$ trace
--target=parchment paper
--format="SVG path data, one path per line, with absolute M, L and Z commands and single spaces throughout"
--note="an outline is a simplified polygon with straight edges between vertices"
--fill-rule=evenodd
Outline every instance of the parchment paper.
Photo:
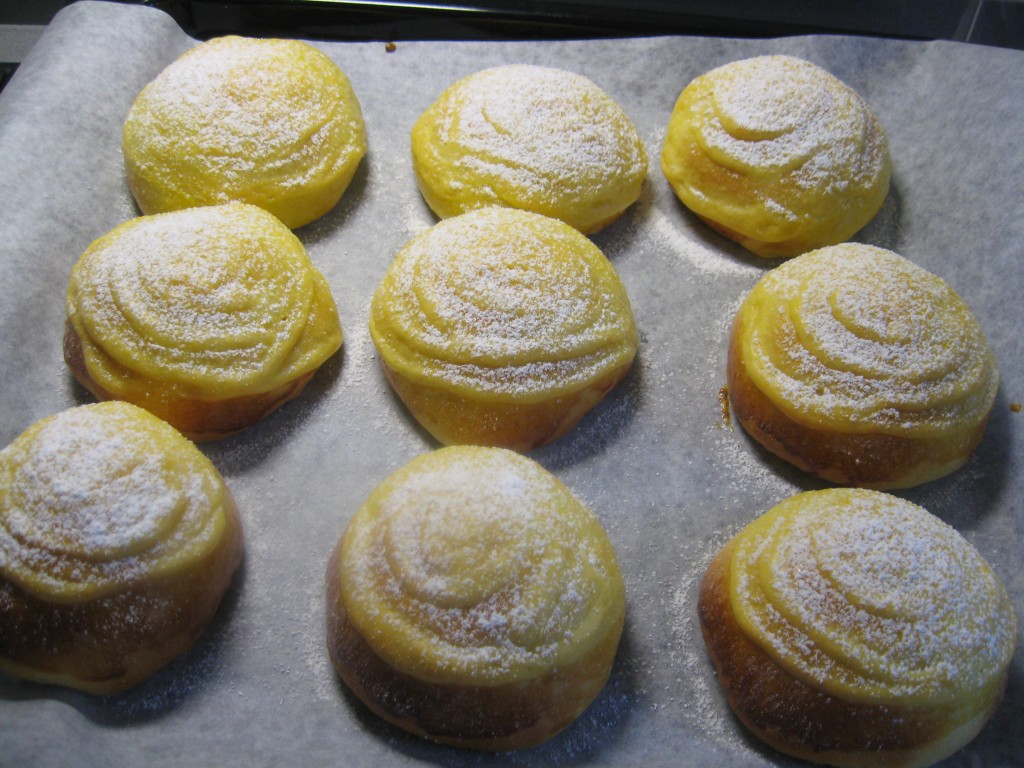
M 349 190 L 333 213 L 297 232 L 332 286 L 346 333 L 344 351 L 322 368 L 302 397 L 243 435 L 202 446 L 229 482 L 243 514 L 247 548 L 244 566 L 214 622 L 195 648 L 134 691 L 102 699 L 0 677 L 0 765 L 9 766 L 513 765 L 759 766 L 792 764 L 752 739 L 730 714 L 707 660 L 695 618 L 696 585 L 708 561 L 730 535 L 783 498 L 822 485 L 767 455 L 725 419 L 719 402 L 728 325 L 742 297 L 770 266 L 712 233 L 677 203 L 658 166 L 665 126 L 677 95 L 694 76 L 732 59 L 782 51 L 816 61 L 865 95 L 889 133 L 895 166 L 894 186 L 880 215 L 854 239 L 893 249 L 946 279 L 973 308 L 996 351 L 1004 381 L 984 441 L 968 465 L 955 475 L 902 494 L 953 524 L 992 562 L 1024 617 L 1023 415 L 1010 407 L 1023 400 L 1021 319 L 1024 170 L 1024 53 L 959 44 L 816 36 L 765 40 L 671 38 L 554 42 L 400 43 L 393 53 L 382 43 L 318 43 L 351 78 L 365 113 L 370 150 Z M 517 62 L 552 64 L 587 75 L 612 95 L 635 121 L 652 162 L 643 197 L 619 222 L 593 238 L 615 264 L 631 296 L 641 336 L 639 360 L 628 380 L 562 441 L 531 454 L 585 500 L 605 523 L 623 565 L 628 595 L 627 627 L 607 689 L 577 723 L 547 744 L 521 753 L 495 756 L 431 746 L 378 721 L 337 681 L 323 646 L 323 575 L 328 554 L 357 506 L 387 474 L 434 445 L 387 388 L 366 329 L 369 297 L 399 247 L 436 221 L 416 192 L 407 137 L 415 119 L 452 80 L 487 66 Z M 70 268 L 92 240 L 137 213 L 124 182 L 120 142 L 122 122 L 138 90 L 193 42 L 157 9 L 84 1 L 59 13 L 0 97 L 0 443 L 5 445 L 40 417 L 89 400 L 62 362 L 63 298 Z M 1024 649 L 1018 646 L 1004 703 L 978 739 L 946 765 L 1021 766 L 1024 735 Z

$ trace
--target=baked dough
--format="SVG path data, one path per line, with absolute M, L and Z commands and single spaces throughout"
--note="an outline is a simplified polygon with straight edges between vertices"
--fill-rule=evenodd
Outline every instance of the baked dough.
M 698 77 L 683 90 L 670 117 L 662 154 L 662 170 L 682 203 L 711 227 L 761 257 L 791 256 L 848 240 L 877 214 L 887 195 L 892 169 L 886 135 L 871 108 L 855 91 L 815 64 L 789 56 L 771 55 L 732 62 Z
M 300 41 L 227 36 L 196 45 L 169 66 L 137 95 L 123 127 L 123 151 L 128 184 L 143 214 L 231 202 L 246 202 L 265 208 L 293 229 L 308 223 L 331 211 L 347 188 L 366 149 L 365 131 L 360 105 L 347 77 L 329 58 L 313 46 Z
M 995 359 L 978 323 L 966 305 L 943 280 L 894 253 L 879 248 L 851 243 L 826 248 L 792 259 L 764 276 L 746 298 L 735 317 L 729 346 L 728 387 L 734 415 L 746 431 L 769 450 L 806 471 L 836 483 L 879 488 L 910 487 L 945 475 L 962 466 L 981 439 L 1000 383 Z
M 61 685 L 107 696 L 133 687 L 191 647 L 204 630 L 221 601 L 242 555 L 242 530 L 236 507 L 217 470 L 202 453 L 171 427 L 142 409 L 120 401 L 76 407 L 37 422 L 0 453 L 0 669 L 31 681 Z
M 376 291 L 371 304 L 370 331 L 389 381 L 414 417 L 443 444 L 479 444 L 526 450 L 548 443 L 567 432 L 626 375 L 637 350 L 637 334 L 626 291 L 607 258 L 584 235 L 558 220 L 514 209 L 495 207 L 468 213 L 440 222 L 401 249 Z
M 756 735 L 781 752 L 812 762 L 852 768 L 928 766 L 952 754 L 976 736 L 999 703 L 1016 641 L 1016 621 L 1005 588 L 976 549 L 949 526 L 918 506 L 882 492 L 859 489 L 833 489 L 801 493 L 783 502 L 739 532 L 713 560 L 700 586 L 699 615 L 705 641 L 728 701 L 741 721 Z
M 332 555 L 327 572 L 327 642 L 332 662 L 345 682 L 370 709 L 409 732 L 449 745 L 495 751 L 513 750 L 541 743 L 574 721 L 604 687 L 613 663 L 624 620 L 624 587 L 613 548 L 598 519 L 556 478 L 533 461 L 508 450 L 457 445 L 419 456 L 386 479 L 357 511 Z
M 91 244 L 73 269 L 67 294 L 67 317 L 64 349 L 66 362 L 78 381 L 100 399 L 123 399 L 150 410 L 193 439 L 217 438 L 249 426 L 299 393 L 320 366 L 341 347 L 342 333 L 335 305 L 325 278 L 311 263 L 301 242 L 270 213 L 248 204 L 226 204 L 142 217 L 125 222 Z
M 411 134 L 413 166 L 419 187 L 429 206 L 441 219 L 495 204 L 536 212 L 562 220 L 588 234 L 614 222 L 639 196 L 647 170 L 646 152 L 632 122 L 610 96 L 586 77 L 559 69 L 529 65 L 509 65 L 479 71 L 455 82 L 417 119 Z

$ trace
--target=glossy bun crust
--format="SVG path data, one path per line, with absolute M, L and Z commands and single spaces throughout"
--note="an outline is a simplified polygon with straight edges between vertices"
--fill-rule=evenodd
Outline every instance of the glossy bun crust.
M 712 228 L 762 257 L 791 256 L 847 240 L 872 219 L 886 199 L 892 170 L 886 135 L 868 104 L 853 90 L 820 67 L 795 57 L 775 55 L 735 61 L 700 76 L 681 92 L 670 119 L 662 153 L 662 169 L 680 201 Z
M 494 204 L 531 211 L 562 220 L 588 234 L 613 222 L 639 197 L 647 169 L 646 151 L 632 122 L 610 96 L 585 77 L 559 69 L 527 65 L 508 65 L 476 72 L 454 83 L 417 119 L 411 134 L 413 166 L 422 195 L 433 211 L 442 219 Z
M 67 295 L 67 316 L 64 350 L 66 362 L 77 380 L 101 400 L 122 399 L 148 409 L 194 440 L 216 439 L 251 425 L 298 394 L 321 365 L 342 346 L 342 333 L 335 305 L 325 278 L 312 264 L 301 242 L 270 213 L 251 205 L 229 203 L 131 219 L 91 244 L 73 269 Z
M 332 209 L 349 184 L 366 149 L 365 130 L 360 106 L 347 78 L 329 58 L 313 46 L 297 40 L 259 39 L 227 36 L 200 43 L 182 55 L 139 93 L 128 115 L 123 130 L 123 150 L 128 184 L 143 214 L 151 214 L 230 202 L 247 202 L 267 209 L 292 229 L 308 223 Z
M 389 380 L 414 417 L 441 443 L 488 445 L 524 451 L 552 441 L 567 432 L 627 374 L 637 351 L 637 335 L 630 304 L 623 286 L 609 261 L 584 235 L 558 220 L 519 210 L 495 207 L 467 213 L 441 222 L 405 246 L 396 257 L 376 291 L 371 304 L 370 331 Z
M 730 339 L 727 375 L 733 414 L 746 431 L 766 448 L 805 471 L 835 483 L 887 489 L 909 487 L 949 474 L 964 464 L 982 437 L 1000 384 L 996 362 L 979 325 L 967 306 L 943 280 L 890 251 L 858 244 L 843 244 L 796 257 L 765 275 L 746 298 L 735 316 Z
M 0 669 L 31 681 L 61 685 L 100 695 L 116 694 L 137 684 L 192 646 L 213 616 L 242 557 L 242 530 L 235 504 L 216 469 L 191 443 L 159 419 L 125 402 L 109 402 L 71 409 L 36 423 L 0 453 Z
M 449 745 L 493 751 L 520 749 L 545 741 L 574 721 L 604 687 L 613 662 L 624 621 L 624 586 L 612 546 L 597 518 L 557 479 L 533 461 L 504 449 L 457 445 L 420 456 L 385 480 L 356 513 L 334 552 L 327 571 L 327 642 L 332 662 L 344 681 L 373 712 L 412 733 Z
M 1016 622 L 1006 590 L 979 553 L 953 529 L 917 506 L 880 492 L 855 488 L 798 493 L 737 533 L 710 564 L 700 587 L 699 615 L 705 642 L 726 697 L 736 715 L 753 733 L 780 752 L 812 762 L 851 768 L 908 768 L 931 765 L 954 753 L 977 735 L 999 703 L 1016 641 Z

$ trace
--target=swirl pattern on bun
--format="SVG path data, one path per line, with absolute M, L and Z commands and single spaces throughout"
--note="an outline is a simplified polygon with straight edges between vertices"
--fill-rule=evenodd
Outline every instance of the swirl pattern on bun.
M 814 762 L 847 767 L 931 765 L 956 751 L 977 735 L 1000 701 L 1017 638 L 1017 623 L 1005 588 L 979 552 L 951 527 L 914 504 L 881 492 L 862 489 L 833 489 L 796 494 L 745 527 L 721 550 L 707 570 L 700 589 L 699 612 L 704 637 L 728 701 L 740 719 L 760 738 L 784 753 Z
M 328 645 L 333 663 L 346 683 L 373 711 L 408 731 L 446 744 L 488 750 L 511 750 L 541 743 L 572 722 L 601 691 L 610 672 L 624 621 L 624 587 L 613 548 L 599 521 L 561 482 L 533 461 L 506 449 L 454 446 L 421 455 L 386 479 L 357 511 L 336 548 L 327 571 Z
M 875 216 L 887 196 L 892 170 L 886 135 L 873 111 L 861 96 L 821 67 L 791 56 L 759 56 L 726 64 L 695 79 L 681 93 L 671 115 L 661 157 L 663 171 L 682 203 L 715 230 L 762 257 L 792 256 L 849 239 Z
M 828 247 L 790 260 L 764 276 L 744 300 L 734 320 L 729 348 L 728 380 L 733 409 L 740 424 L 765 447 L 804 470 L 836 483 L 885 488 L 907 487 L 943 476 L 962 466 L 982 438 L 1000 382 L 995 359 L 978 322 L 962 299 L 939 277 L 886 250 L 858 243 Z
M 637 334 L 628 296 L 615 270 L 601 251 L 582 234 L 560 221 L 524 211 L 495 207 L 467 213 L 441 222 L 406 245 L 395 258 L 373 296 L 369 328 L 388 378 L 409 410 L 430 433 L 444 444 L 479 444 L 526 450 L 550 442 L 568 431 L 627 374 L 637 351 Z
M 324 276 L 314 267 L 300 241 L 270 213 L 248 204 L 226 204 L 142 217 L 125 222 L 91 244 L 73 269 L 67 293 L 65 359 L 76 378 L 100 399 L 123 399 L 150 410 L 195 440 L 219 437 L 249 426 L 299 393 L 318 368 L 341 347 L 342 333 L 335 304 Z
M 227 589 L 242 554 L 241 522 L 229 491 L 211 462 L 175 429 L 145 411 L 122 401 L 79 406 L 37 422 L 0 453 L 0 668 L 27 679 L 107 695 L 131 688 L 189 648 L 202 633 Z

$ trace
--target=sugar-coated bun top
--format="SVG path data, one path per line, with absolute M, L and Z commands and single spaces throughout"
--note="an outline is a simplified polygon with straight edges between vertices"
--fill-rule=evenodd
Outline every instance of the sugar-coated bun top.
M 139 93 L 124 124 L 123 145 L 129 185 L 143 213 L 157 213 L 193 206 L 245 201 L 266 208 L 292 229 L 321 217 L 339 201 L 366 150 L 365 131 L 360 105 L 347 77 L 328 57 L 312 45 L 296 40 L 242 38 L 230 35 L 199 44 L 182 55 Z
M 671 116 L 662 153 L 662 169 L 681 201 L 714 228 L 762 257 L 791 256 L 849 239 L 877 213 L 887 194 L 892 170 L 887 138 L 875 114 L 859 94 L 818 65 L 791 56 L 771 55 L 731 62 L 697 77 L 681 92 Z
M 587 237 L 561 221 L 517 209 L 490 207 L 444 220 L 411 241 L 399 252 L 376 291 L 371 306 L 370 331 L 384 361 L 409 379 L 482 399 L 529 401 L 580 391 L 605 372 L 629 365 L 637 350 L 637 334 L 628 296 L 611 263 Z
M 313 265 L 299 239 L 271 214 L 256 206 L 236 203 L 137 217 L 118 226 L 91 244 L 73 269 L 67 295 L 68 320 L 79 335 L 90 375 L 107 391 L 130 398 L 140 381 L 160 382 L 172 391 L 218 400 L 268 391 L 317 368 L 341 346 L 342 332 L 335 304 L 325 278 Z
M 532 460 L 505 449 L 455 445 L 421 455 L 383 481 L 353 517 L 340 544 L 339 571 L 327 577 L 340 580 L 344 609 L 351 622 L 390 666 L 420 679 L 455 684 L 488 686 L 541 678 L 554 670 L 568 667 L 621 632 L 624 610 L 624 586 L 612 545 L 596 516 L 553 475 Z
M 965 303 L 944 280 L 891 251 L 863 244 L 849 243 L 823 248 L 790 260 L 765 275 L 741 304 L 742 322 L 738 325 L 746 375 L 789 417 L 802 424 L 850 433 L 874 432 L 899 436 L 927 438 L 971 429 L 987 420 L 1000 382 L 996 361 L 978 322 Z
M 175 429 L 146 411 L 124 402 L 114 401 L 75 407 L 36 422 L 0 453 L 0 575 L 46 601 L 68 604 L 92 600 L 146 581 L 169 577 L 202 561 L 220 541 L 233 506 L 219 473 L 205 456 Z
M 613 99 L 588 78 L 564 70 L 530 65 L 508 65 L 476 72 L 454 83 L 419 117 L 412 130 L 413 162 L 420 188 L 430 207 L 443 218 L 490 205 L 502 205 L 532 211 L 562 220 L 584 232 L 596 231 L 618 216 L 638 198 L 647 169 L 646 153 L 632 122 Z
M 860 489 L 832 489 L 796 494 L 747 526 L 733 539 L 729 575 L 729 598 L 735 617 L 747 636 L 793 676 L 846 700 L 885 705 L 943 704 L 968 710 L 977 698 L 987 702 L 1001 686 L 1016 643 L 1016 621 L 1006 589 L 978 551 L 951 527 L 917 505 L 883 492 Z

